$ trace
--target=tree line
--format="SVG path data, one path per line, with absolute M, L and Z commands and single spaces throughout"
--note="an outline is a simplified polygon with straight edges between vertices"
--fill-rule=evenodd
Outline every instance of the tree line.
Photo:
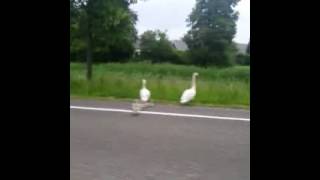
M 137 0 L 70 0 L 70 61 L 86 61 L 88 69 L 87 76 L 89 80 L 91 77 L 91 67 L 93 62 L 124 62 L 132 60 L 149 60 L 156 63 L 165 62 L 188 64 L 192 64 L 206 67 L 209 66 L 230 66 L 237 62 L 240 62 L 235 45 L 232 41 L 236 33 L 236 22 L 238 18 L 238 12 L 233 9 L 240 0 L 196 0 L 196 4 L 191 13 L 186 19 L 190 29 L 182 39 L 188 46 L 188 50 L 184 52 L 175 49 L 165 33 L 158 30 L 144 32 L 139 38 L 135 27 L 138 17 L 136 13 L 129 8 L 130 4 L 137 3 Z M 140 52 L 136 52 L 135 44 L 140 41 Z M 246 53 L 250 53 L 249 45 Z M 242 55 L 248 59 L 248 55 Z

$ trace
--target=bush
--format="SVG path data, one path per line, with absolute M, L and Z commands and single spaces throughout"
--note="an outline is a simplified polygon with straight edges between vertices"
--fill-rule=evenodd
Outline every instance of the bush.
M 133 55 L 134 49 L 133 45 L 129 44 L 130 43 L 124 44 L 124 43 L 120 45 L 115 45 L 107 47 L 101 48 L 94 48 L 92 54 L 94 63 L 99 63 L 118 62 L 126 62 L 130 60 L 128 59 L 131 59 Z M 86 60 L 86 50 L 85 48 L 79 49 L 81 48 L 75 49 L 77 48 L 71 48 L 70 53 L 70 61 L 73 62 L 85 62 Z
M 174 53 L 176 54 L 176 58 L 175 56 L 176 59 L 171 63 L 180 64 L 192 64 L 188 56 L 188 55 L 187 51 L 174 50 Z
M 192 64 L 204 67 L 214 66 L 221 67 L 228 67 L 233 65 L 233 55 L 231 51 L 221 52 L 217 52 L 211 51 L 207 48 L 204 47 L 204 48 L 193 49 L 189 51 L 188 56 L 189 59 L 191 60 Z
M 85 58 L 86 52 L 83 50 L 79 51 L 70 51 L 70 62 L 85 62 Z
M 236 57 L 236 63 L 240 65 L 250 65 L 250 55 L 242 54 L 238 54 Z
M 151 59 L 153 63 L 164 63 L 169 62 L 176 63 L 180 63 L 180 59 L 178 54 L 173 47 L 172 43 L 169 40 L 165 32 L 161 32 L 160 30 L 155 30 L 157 31 L 147 31 L 142 34 L 140 39 L 141 57 L 145 59 Z

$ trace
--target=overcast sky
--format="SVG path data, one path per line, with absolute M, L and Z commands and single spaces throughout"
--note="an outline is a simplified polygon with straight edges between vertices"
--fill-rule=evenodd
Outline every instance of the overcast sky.
M 152 30 L 159 29 L 163 31 L 167 30 L 167 33 L 170 39 L 173 40 L 180 39 L 187 32 L 188 28 L 186 25 L 186 19 L 191 12 L 193 7 L 195 6 L 195 0 L 150 0 L 146 1 L 140 1 L 136 4 L 131 6 L 132 9 L 137 12 L 138 16 L 137 28 L 139 35 L 147 30 Z M 250 0 L 240 0 L 236 8 L 240 14 L 239 19 L 237 22 L 237 33 L 234 41 L 240 43 L 248 43 L 250 36 Z

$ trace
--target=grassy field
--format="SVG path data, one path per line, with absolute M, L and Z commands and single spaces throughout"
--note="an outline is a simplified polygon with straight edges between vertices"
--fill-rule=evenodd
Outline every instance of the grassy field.
M 196 104 L 229 107 L 241 107 L 248 108 L 250 104 L 250 67 L 241 66 L 237 66 L 229 68 L 220 69 L 214 68 L 201 68 L 193 66 L 189 66 L 165 64 L 132 63 L 120 64 L 114 63 L 94 65 L 93 74 L 93 78 L 91 82 L 86 81 L 85 74 L 85 68 L 84 64 L 76 63 L 70 63 L 70 93 L 71 97 L 96 98 L 135 99 L 139 97 L 139 90 L 141 87 L 141 79 L 144 78 L 147 80 L 147 87 L 151 92 L 151 99 L 156 102 L 161 102 L 178 103 L 182 92 L 191 85 L 191 76 L 193 72 L 198 72 L 197 85 L 197 96 L 191 104 Z

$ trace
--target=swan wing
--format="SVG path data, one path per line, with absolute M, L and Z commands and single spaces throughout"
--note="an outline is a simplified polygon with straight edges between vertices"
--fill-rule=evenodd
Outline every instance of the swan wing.
M 184 91 L 181 97 L 180 102 L 181 103 L 186 103 L 190 101 L 194 98 L 195 94 L 195 91 L 192 89 L 188 89 Z
M 140 90 L 140 97 L 141 101 L 144 101 L 145 102 L 149 100 L 151 94 L 149 90 L 145 88 L 144 88 Z

